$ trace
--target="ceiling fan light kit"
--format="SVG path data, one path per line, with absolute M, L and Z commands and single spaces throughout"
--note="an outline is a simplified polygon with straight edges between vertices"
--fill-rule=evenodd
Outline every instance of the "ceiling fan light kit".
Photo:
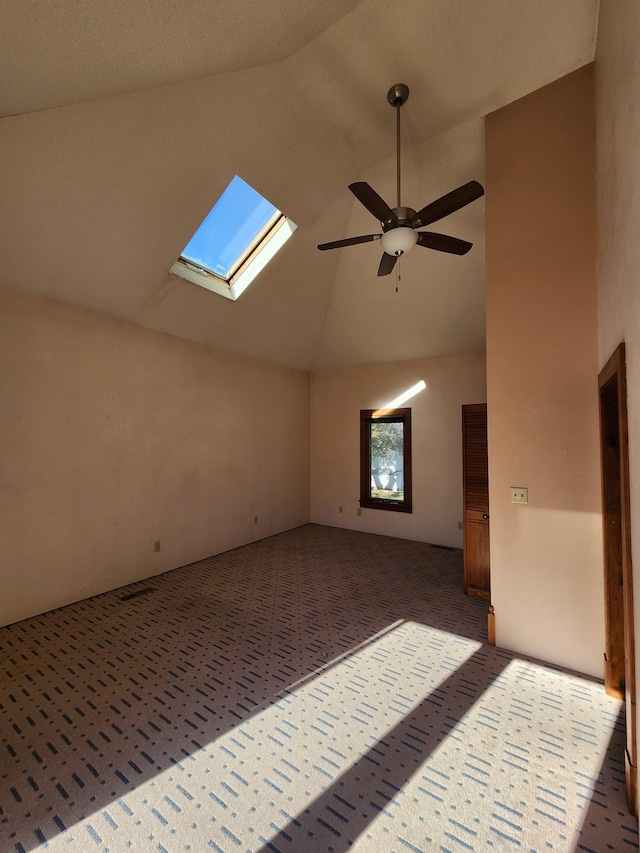
M 418 238 L 418 233 L 410 227 L 403 226 L 399 226 L 391 229 L 384 233 L 381 239 L 382 247 L 385 253 L 398 257 L 408 252 L 416 245 Z
M 350 190 L 367 210 L 377 218 L 382 229 L 382 233 L 357 236 L 318 245 L 318 249 L 323 251 L 372 241 L 381 240 L 383 252 L 378 271 L 378 276 L 388 275 L 394 269 L 397 259 L 417 245 L 438 251 L 461 255 L 469 251 L 472 246 L 469 242 L 443 234 L 416 230 L 442 219 L 485 194 L 482 185 L 476 181 L 468 182 L 417 211 L 401 205 L 401 108 L 410 95 L 406 84 L 394 84 L 387 93 L 387 101 L 396 109 L 397 123 L 397 206 L 392 209 L 367 182 L 356 182 L 349 185 Z

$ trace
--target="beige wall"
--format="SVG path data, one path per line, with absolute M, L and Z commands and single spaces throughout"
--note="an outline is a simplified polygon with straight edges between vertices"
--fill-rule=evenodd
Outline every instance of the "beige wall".
M 632 534 L 632 558 L 634 567 L 635 617 L 636 638 L 640 629 L 640 525 L 638 515 L 640 504 L 640 170 L 639 166 L 640 136 L 640 53 L 638 49 L 638 34 L 640 30 L 640 5 L 634 0 L 601 0 L 596 56 L 598 214 L 598 271 L 600 366 L 604 365 L 620 341 L 625 341 L 627 374 Z M 640 655 L 636 648 L 636 683 L 640 683 Z
M 487 243 L 487 359 L 492 593 L 499 645 L 601 677 L 604 646 L 601 513 L 597 398 L 598 341 L 595 263 L 595 144 L 593 70 L 590 65 L 486 117 Z M 510 504 L 510 486 L 523 486 L 529 489 L 529 505 Z
M 0 484 L 0 539 L 2 546 L 0 625 L 74 601 L 307 522 L 309 518 L 309 375 L 154 332 L 89 311 L 0 290 L 0 371 L 1 375 L 0 440 L 3 456 Z M 162 543 L 159 554 L 152 550 L 156 539 Z
M 461 404 L 486 401 L 485 359 L 483 354 L 397 363 L 315 371 L 312 377 L 311 473 L 311 517 L 313 522 L 462 548 L 462 532 L 456 527 L 462 516 Z M 358 517 L 360 472 L 359 413 L 361 409 L 384 407 L 422 379 L 428 387 L 402 405 L 412 408 L 413 513 L 407 514 L 364 508 Z

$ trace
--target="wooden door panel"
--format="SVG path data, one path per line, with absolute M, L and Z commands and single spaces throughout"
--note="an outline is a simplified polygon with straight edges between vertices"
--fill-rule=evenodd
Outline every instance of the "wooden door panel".
M 466 527 L 465 534 L 465 592 L 470 595 L 489 600 L 490 596 L 489 528 L 488 520 L 477 520 L 468 518 L 465 523 Z
M 463 456 L 463 520 L 464 564 L 464 593 L 489 600 L 490 594 L 489 517 L 488 468 L 487 428 L 486 404 L 475 404 L 462 406 Z

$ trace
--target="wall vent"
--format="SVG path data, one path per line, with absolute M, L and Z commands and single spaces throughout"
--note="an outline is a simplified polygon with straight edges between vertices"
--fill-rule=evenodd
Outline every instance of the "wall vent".
M 120 601 L 124 602 L 149 593 L 155 591 L 154 588 L 146 587 L 147 588 L 140 589 L 130 593 L 120 598 Z

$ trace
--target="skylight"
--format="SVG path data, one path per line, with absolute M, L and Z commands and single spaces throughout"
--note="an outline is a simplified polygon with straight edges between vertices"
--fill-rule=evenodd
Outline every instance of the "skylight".
M 191 239 L 172 268 L 173 273 L 233 300 L 237 299 L 255 277 L 295 231 L 296 226 L 281 212 L 236 174 Z

